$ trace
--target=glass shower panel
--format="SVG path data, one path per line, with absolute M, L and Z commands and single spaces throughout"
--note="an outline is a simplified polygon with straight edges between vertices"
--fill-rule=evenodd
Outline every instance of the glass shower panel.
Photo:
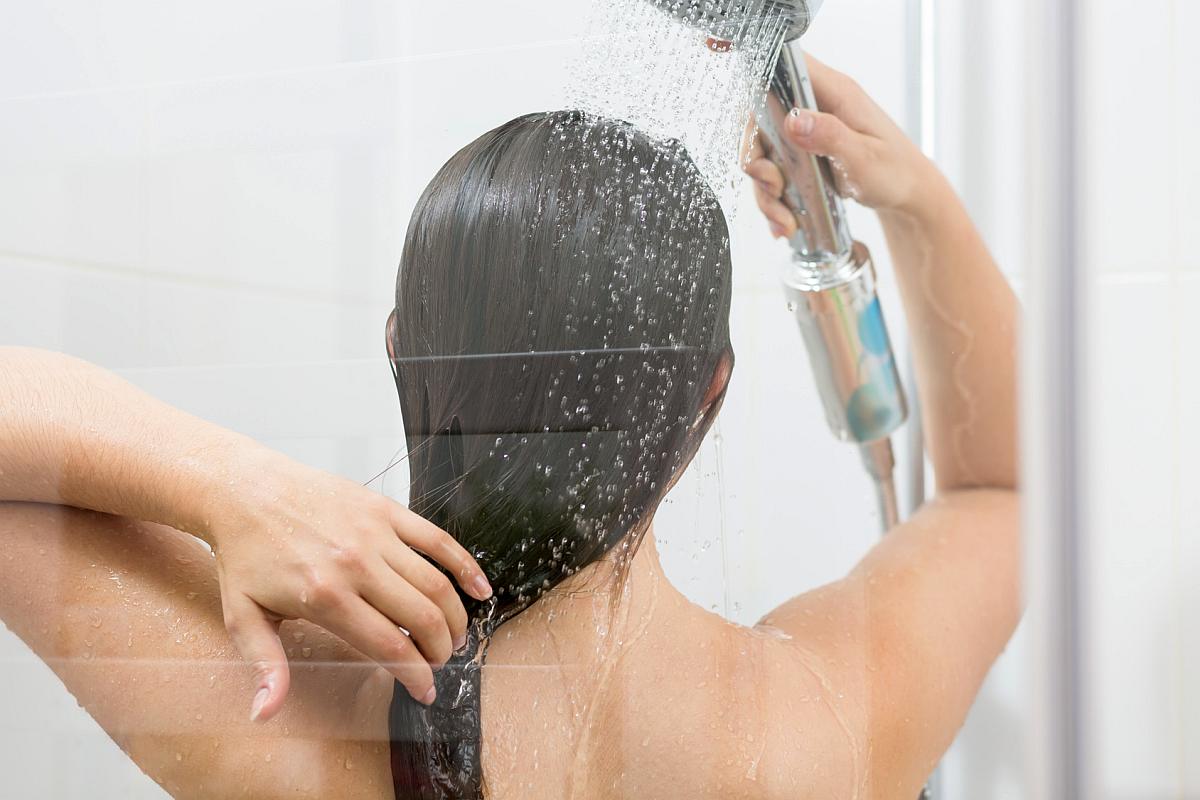
M 198 9 L 167 9 L 128 0 L 97 6 L 80 0 L 48 7 L 24 3 L 0 36 L 0 342 L 59 350 L 104 366 L 172 405 L 255 438 L 286 455 L 405 500 L 408 485 L 401 421 L 383 341 L 400 251 L 416 197 L 447 158 L 478 134 L 522 113 L 561 107 L 587 12 L 587 0 L 471 3 L 472 22 L 448 4 L 324 2 L 301 14 L 290 4 L 218 2 Z M 691 600 L 736 622 L 751 623 L 790 597 L 843 575 L 878 537 L 877 503 L 857 451 L 830 436 L 800 335 L 778 280 L 787 249 L 771 241 L 744 185 L 731 226 L 735 275 L 731 335 L 739 360 L 720 421 L 663 507 L 656 527 L 666 572 Z M 164 797 L 14 634 L 0 628 L 0 795 L 18 797 Z M 912 78 L 902 3 L 860 0 L 828 3 L 806 44 L 814 53 L 853 73 L 894 118 L 905 119 Z M 882 233 L 873 214 L 852 206 L 849 223 L 877 260 L 882 300 L 897 353 L 906 351 L 907 337 Z M 60 769 L 64 742 L 71 744 L 72 770 Z M 899 463 L 911 461 L 900 436 Z M 913 476 L 900 473 L 902 495 Z

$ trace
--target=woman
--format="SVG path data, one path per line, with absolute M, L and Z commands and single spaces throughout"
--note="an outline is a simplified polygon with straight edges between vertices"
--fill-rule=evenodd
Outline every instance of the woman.
M 0 509 L 0 612 L 139 765 L 177 797 L 664 797 L 912 798 L 947 745 L 1018 619 L 1013 330 L 1017 305 L 948 183 L 851 81 L 815 62 L 810 67 L 824 114 L 801 114 L 787 123 L 795 147 L 835 157 L 885 225 L 912 331 L 939 496 L 879 545 L 844 580 L 791 600 L 753 628 L 736 627 L 690 604 L 661 573 L 652 532 L 653 511 L 690 459 L 719 408 L 734 363 L 728 341 L 729 263 L 723 217 L 685 155 L 617 123 L 564 114 L 524 117 L 481 137 L 449 162 L 419 202 L 405 247 L 387 339 L 410 441 L 413 510 L 451 533 L 451 546 L 428 522 L 340 481 L 289 464 L 251 444 L 167 413 L 119 384 L 88 385 L 93 395 L 136 404 L 145 438 L 86 432 L 95 425 L 60 422 L 21 428 L 25 457 L 3 466 L 0 496 L 114 511 L 156 524 L 44 505 L 12 504 Z M 761 159 L 748 167 L 776 236 L 792 233 L 776 169 Z M 246 718 L 234 643 L 261 668 L 257 724 Z M 293 671 L 287 705 L 278 620 L 308 619 L 342 636 L 355 650 L 310 622 L 286 622 L 280 637 Z M 81 438 L 89 442 L 64 462 L 36 454 Z M 459 579 L 461 594 L 407 546 L 433 557 Z M 215 569 L 203 545 L 182 531 L 211 537 L 218 555 Z M 6 423 L 1 453 L 15 451 L 16 426 Z M 43 474 L 50 463 L 63 463 L 57 488 Z M 469 549 L 497 591 L 484 588 Z M 79 380 L 113 381 L 78 367 Z M 43 575 L 73 576 L 56 586 Z

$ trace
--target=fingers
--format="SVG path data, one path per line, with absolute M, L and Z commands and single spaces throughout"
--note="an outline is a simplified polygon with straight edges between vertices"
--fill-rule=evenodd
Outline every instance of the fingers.
M 242 658 L 252 665 L 255 674 L 256 686 L 250 714 L 251 722 L 270 720 L 281 708 L 289 690 L 290 676 L 286 655 L 278 634 L 279 623 L 270 618 L 265 610 L 250 598 L 242 594 L 222 592 L 225 625 L 235 646 Z
M 777 238 L 793 236 L 797 228 L 794 214 L 785 206 L 781 199 L 784 187 L 782 174 L 777 165 L 764 157 L 748 163 L 745 171 L 754 180 L 756 203 L 766 218 L 773 237 Z
M 432 669 L 414 643 L 392 622 L 361 597 L 345 593 L 330 592 L 312 597 L 310 602 L 319 615 L 318 624 L 335 633 L 364 655 L 382 666 L 397 679 L 417 702 L 430 705 L 436 697 Z
M 781 171 L 775 163 L 766 158 L 759 158 L 749 163 L 745 169 L 746 174 L 754 180 L 758 189 L 762 190 L 766 194 L 771 197 L 777 198 L 781 196 L 784 188 L 784 179 Z
M 852 80 L 844 74 L 830 67 L 806 51 L 805 55 L 808 71 L 819 108 L 829 113 L 840 113 L 846 111 L 846 106 L 850 103 L 849 90 Z
M 790 144 L 801 150 L 831 158 L 837 168 L 838 189 L 843 193 L 859 196 L 850 183 L 850 176 L 865 174 L 870 160 L 870 138 L 853 130 L 835 115 L 796 108 L 784 119 L 784 134 Z M 777 238 L 793 236 L 797 229 L 796 216 L 780 201 L 784 188 L 784 178 L 778 167 L 768 159 L 759 158 L 747 165 L 746 172 L 756 183 L 756 199 L 760 209 L 767 218 L 773 236 Z
M 392 503 L 394 529 L 401 540 L 411 547 L 420 551 L 449 571 L 456 579 L 465 592 L 480 601 L 487 600 L 493 593 L 490 584 L 475 559 L 449 534 L 403 506 Z
M 838 117 L 855 130 L 874 135 L 880 135 L 880 126 L 888 119 L 886 115 L 854 79 L 828 66 L 806 53 L 809 72 L 818 106 L 820 110 Z
M 789 140 L 798 147 L 815 154 L 838 159 L 851 169 L 862 162 L 865 149 L 864 136 L 849 128 L 841 119 L 831 114 L 798 109 L 790 113 L 785 122 L 784 127 Z
M 467 613 L 459 596 L 449 579 L 422 556 L 398 542 L 395 551 L 384 552 L 384 560 L 391 569 L 418 592 L 434 604 L 442 613 L 449 630 L 454 651 L 459 650 L 466 641 Z
M 767 220 L 773 238 L 789 238 L 795 234 L 798 228 L 795 216 L 784 204 L 778 195 L 769 193 L 757 185 L 755 192 L 757 204 Z
M 407 630 L 428 664 L 439 667 L 447 662 L 454 651 L 453 636 L 447 614 L 429 597 L 408 580 L 401 576 L 384 560 L 380 558 L 362 598 L 396 625 Z M 460 611 L 461 617 L 460 633 L 465 630 L 465 611 Z

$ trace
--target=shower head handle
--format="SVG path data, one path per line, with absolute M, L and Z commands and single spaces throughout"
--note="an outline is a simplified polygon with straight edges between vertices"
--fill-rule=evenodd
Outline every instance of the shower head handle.
M 766 100 L 758 116 L 760 141 L 765 154 L 779 167 L 784 180 L 783 203 L 793 214 L 797 229 L 790 242 L 796 258 L 818 270 L 825 271 L 845 262 L 854 244 L 829 159 L 801 150 L 790 144 L 785 133 L 785 120 L 796 109 L 818 110 L 804 55 L 798 42 L 784 44 L 774 71 Z

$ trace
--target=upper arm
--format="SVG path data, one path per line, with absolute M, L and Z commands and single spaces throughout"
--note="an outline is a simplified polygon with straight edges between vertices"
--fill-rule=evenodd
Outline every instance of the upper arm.
M 954 492 L 927 504 L 917 515 L 884 538 L 845 579 L 790 601 L 767 616 L 761 624 L 786 631 L 820 668 L 828 680 L 830 701 L 868 755 L 860 766 L 868 797 L 894 797 L 911 788 L 913 797 L 957 732 L 985 676 L 1013 632 L 1020 615 L 1018 496 L 1006 491 Z
M 283 637 L 295 670 L 289 698 L 280 716 L 267 723 L 250 723 L 247 712 L 253 686 L 249 667 L 241 661 L 224 630 L 215 561 L 196 539 L 167 527 L 59 506 L 0 502 L 0 619 L 55 671 L 75 698 L 141 769 L 179 798 L 229 797 L 241 791 L 257 798 L 341 796 L 391 797 L 387 755 L 387 710 L 393 679 L 321 629 L 303 622 L 287 623 Z

